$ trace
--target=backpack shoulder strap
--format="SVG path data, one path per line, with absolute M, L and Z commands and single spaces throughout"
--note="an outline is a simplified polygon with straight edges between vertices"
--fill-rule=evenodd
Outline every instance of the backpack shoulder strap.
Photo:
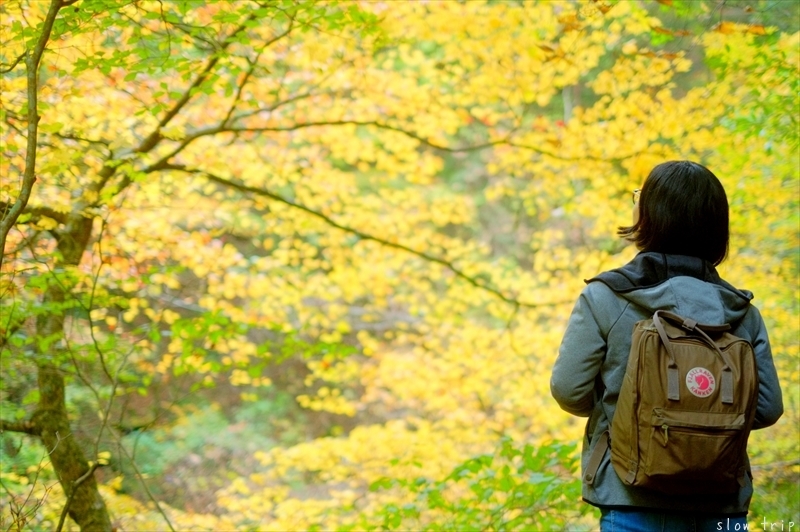
M 609 431 L 605 430 L 599 437 L 598 441 L 593 450 L 586 468 L 584 476 L 584 481 L 589 485 L 593 485 L 594 480 L 598 469 L 604 455 L 609 446 Z

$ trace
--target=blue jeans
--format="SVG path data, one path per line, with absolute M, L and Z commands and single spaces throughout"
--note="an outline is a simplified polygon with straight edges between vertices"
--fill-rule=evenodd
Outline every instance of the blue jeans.
M 703 515 L 681 514 L 628 510 L 613 510 L 601 509 L 600 532 L 740 532 L 748 530 L 747 517 L 709 516 Z

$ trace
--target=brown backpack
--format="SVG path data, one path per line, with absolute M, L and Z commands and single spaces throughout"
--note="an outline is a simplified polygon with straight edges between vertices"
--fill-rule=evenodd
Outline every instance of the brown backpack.
M 653 318 L 635 323 L 630 354 L 610 431 L 611 463 L 624 484 L 669 493 L 693 494 L 732 493 L 744 485 L 746 446 L 755 415 L 758 392 L 758 380 L 753 349 L 749 342 L 728 332 L 730 325 L 708 326 L 666 311 L 656 311 Z M 607 445 L 608 433 L 598 445 L 601 456 L 591 459 L 585 479 L 591 482 Z

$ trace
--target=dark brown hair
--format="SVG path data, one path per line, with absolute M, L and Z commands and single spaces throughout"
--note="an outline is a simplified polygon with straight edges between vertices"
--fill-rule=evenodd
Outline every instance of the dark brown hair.
M 728 202 L 724 188 L 716 176 L 702 165 L 689 161 L 671 161 L 657 165 L 649 174 L 642 188 L 639 203 L 639 218 L 636 224 L 628 227 L 619 227 L 618 235 L 631 240 L 643 251 L 694 256 L 707 260 L 716 266 L 724 260 L 727 254 L 729 241 L 729 219 Z

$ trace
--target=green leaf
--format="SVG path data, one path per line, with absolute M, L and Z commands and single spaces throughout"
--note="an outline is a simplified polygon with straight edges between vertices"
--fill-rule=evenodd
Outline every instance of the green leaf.
M 391 488 L 395 485 L 395 480 L 385 477 L 372 482 L 369 486 L 369 491 L 374 492 Z
M 58 133 L 64 128 L 64 124 L 60 122 L 54 122 L 50 123 L 42 122 L 40 125 L 40 131 L 44 133 Z
M 38 388 L 36 388 L 31 390 L 24 396 L 22 400 L 22 404 L 26 405 L 35 404 L 39 402 L 40 394 Z

